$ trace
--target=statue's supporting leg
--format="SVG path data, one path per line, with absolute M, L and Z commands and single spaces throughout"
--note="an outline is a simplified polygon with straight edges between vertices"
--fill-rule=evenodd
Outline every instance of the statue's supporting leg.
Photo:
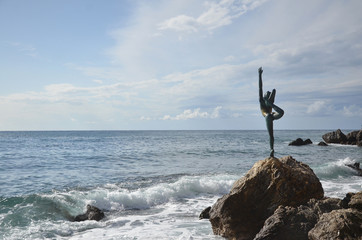
M 267 114 L 269 115 L 265 116 L 266 124 L 268 131 L 269 135 L 270 139 L 269 137 L 270 149 L 270 156 L 273 157 L 274 157 L 274 143 L 273 126 L 273 122 L 274 118 L 272 114 Z

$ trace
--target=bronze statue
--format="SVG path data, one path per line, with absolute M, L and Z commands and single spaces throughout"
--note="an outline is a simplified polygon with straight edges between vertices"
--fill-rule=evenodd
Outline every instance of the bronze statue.
M 280 108 L 274 104 L 275 97 L 276 93 L 275 89 L 272 90 L 272 92 L 267 91 L 263 97 L 262 80 L 262 76 L 263 70 L 261 66 L 258 70 L 259 72 L 259 97 L 260 107 L 262 114 L 265 118 L 266 122 L 266 124 L 270 138 L 269 140 L 270 144 L 270 156 L 274 158 L 274 144 L 273 125 L 273 121 L 279 119 L 284 115 L 284 111 Z M 276 110 L 274 111 L 276 112 L 272 112 L 272 109 Z

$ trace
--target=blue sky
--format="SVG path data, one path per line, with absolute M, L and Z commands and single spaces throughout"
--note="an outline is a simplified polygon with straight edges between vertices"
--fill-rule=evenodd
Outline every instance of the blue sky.
M 0 0 L 0 130 L 91 130 L 196 129 L 266 129 L 264 120 L 259 110 L 258 95 L 258 67 L 263 66 L 264 90 L 278 89 L 275 104 L 286 110 L 283 118 L 274 122 L 275 129 L 359 129 L 362 125 L 362 8 L 362 0 L 311 0 L 301 1 L 279 0 L 118 0 L 98 1 Z

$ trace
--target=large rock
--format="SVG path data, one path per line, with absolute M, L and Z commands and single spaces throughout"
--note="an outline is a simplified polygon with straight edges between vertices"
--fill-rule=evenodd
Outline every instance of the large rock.
M 362 130 L 360 130 L 356 136 L 356 142 L 357 146 L 362 146 Z
M 334 143 L 343 144 L 347 143 L 347 138 L 345 134 L 339 129 L 336 131 L 327 133 L 322 136 L 323 140 L 327 143 Z
M 318 215 L 310 208 L 306 206 L 302 205 L 298 207 L 279 206 L 272 216 L 271 216 L 265 221 L 264 226 L 254 239 L 255 240 L 277 239 L 280 240 L 304 240 L 308 239 L 308 233 L 314 226 L 318 220 Z
M 315 199 L 311 199 L 306 205 L 301 205 L 297 207 L 279 206 L 277 210 L 266 220 L 263 227 L 253 240 L 269 240 L 273 239 L 282 240 L 308 240 L 308 233 L 315 225 L 323 213 L 327 213 L 337 209 L 341 209 L 342 207 L 341 200 L 334 198 L 326 198 L 319 200 Z
M 346 137 L 347 138 L 346 143 L 352 145 L 356 145 L 357 143 L 357 135 L 359 132 L 359 130 L 355 131 L 353 131 L 347 134 Z
M 355 209 L 350 208 L 348 209 L 344 209 L 334 210 L 328 213 L 322 215 L 317 223 L 314 228 L 309 231 L 308 236 L 310 240 L 328 240 L 333 239 L 356 240 L 362 240 L 362 212 Z
M 244 177 L 235 182 L 229 194 L 225 195 L 216 202 L 212 207 L 210 211 L 210 219 L 214 234 L 220 235 L 228 238 L 241 240 L 246 239 L 253 239 L 262 227 L 266 219 L 273 214 L 279 205 L 295 207 L 307 203 L 311 198 L 322 199 L 324 194 L 321 183 L 309 166 L 297 161 L 290 156 L 279 159 L 271 157 L 257 162 Z

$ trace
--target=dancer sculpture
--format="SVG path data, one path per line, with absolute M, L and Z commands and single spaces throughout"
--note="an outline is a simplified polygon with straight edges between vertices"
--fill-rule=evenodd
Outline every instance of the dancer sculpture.
M 284 115 L 284 111 L 280 108 L 274 104 L 275 97 L 276 93 L 275 89 L 272 90 L 272 92 L 267 91 L 263 97 L 262 80 L 262 76 L 263 70 L 261 66 L 258 71 L 259 71 L 259 97 L 260 107 L 262 114 L 265 118 L 268 131 L 270 139 L 269 138 L 270 146 L 270 156 L 274 158 L 274 144 L 273 125 L 273 121 L 279 119 Z M 272 112 L 272 109 L 276 110 L 274 111 L 276 112 Z

